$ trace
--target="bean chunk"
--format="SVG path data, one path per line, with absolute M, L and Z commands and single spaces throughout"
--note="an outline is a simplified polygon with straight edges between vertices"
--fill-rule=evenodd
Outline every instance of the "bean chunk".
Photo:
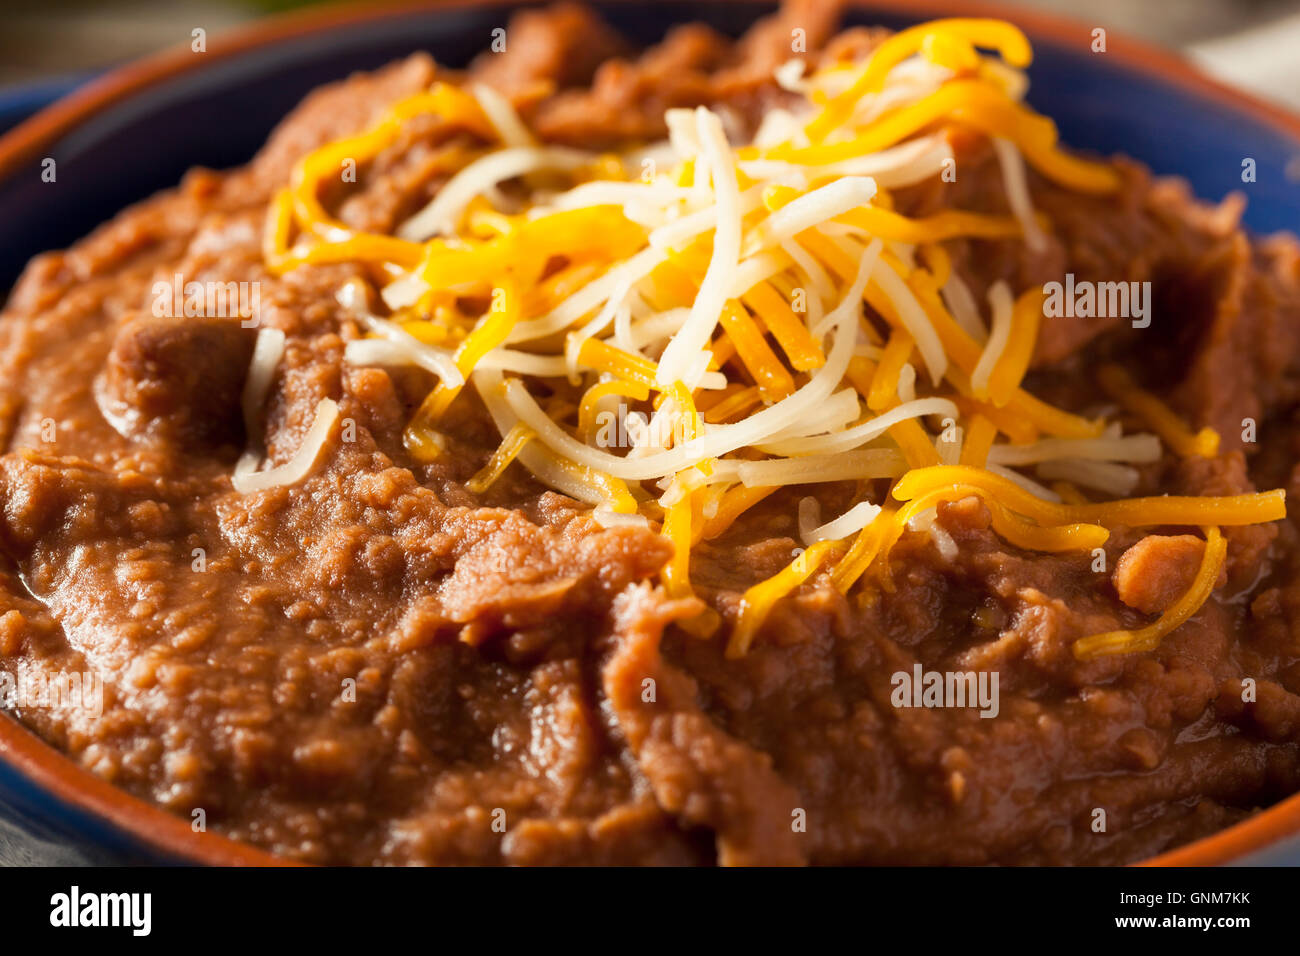
M 117 428 L 132 437 L 154 436 L 176 442 L 190 449 L 243 443 L 241 395 L 253 347 L 254 330 L 243 328 L 238 319 L 191 317 L 180 318 L 147 316 L 127 321 L 118 332 L 108 360 L 105 382 L 108 404 Z

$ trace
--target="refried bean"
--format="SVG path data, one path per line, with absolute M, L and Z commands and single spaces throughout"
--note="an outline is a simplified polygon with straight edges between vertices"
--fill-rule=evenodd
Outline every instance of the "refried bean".
M 977 498 L 938 505 L 935 523 L 956 548 L 939 548 L 934 535 L 904 534 L 890 556 L 894 589 L 842 594 L 818 573 L 776 605 L 746 656 L 723 655 L 745 589 L 783 569 L 798 546 L 798 499 L 813 493 L 830 516 L 851 502 L 852 482 L 778 490 L 690 556 L 695 593 L 721 616 L 723 633 L 703 640 L 679 626 L 692 602 L 670 598 L 657 579 L 673 547 L 647 527 L 601 527 L 586 507 L 512 467 L 483 495 L 466 489 L 501 439 L 469 388 L 446 413 L 442 455 L 424 464 L 403 447 L 402 431 L 430 383 L 423 371 L 349 366 L 343 348 L 364 333 L 334 296 L 357 266 L 311 263 L 276 277 L 265 269 L 261 241 L 269 203 L 306 151 L 369 127 L 393 101 L 429 86 L 436 67 L 421 55 L 318 89 L 287 117 L 249 165 L 228 172 L 192 171 L 179 186 L 127 209 L 70 249 L 37 257 L 10 293 L 0 330 L 0 668 L 24 676 L 94 672 L 105 686 L 102 716 L 71 708 L 19 709 L 18 718 L 84 768 L 187 819 L 201 808 L 211 828 L 299 862 L 363 864 L 1098 864 L 1134 861 L 1219 830 L 1300 789 L 1300 528 L 1294 520 L 1225 530 L 1229 560 L 1205 607 L 1149 652 L 1079 661 L 1070 644 L 1084 635 L 1139 626 L 1189 587 L 1205 544 L 1174 529 L 1117 529 L 1105 546 L 1106 575 L 1089 552 L 1029 553 L 1004 542 Z M 1277 487 L 1300 493 L 1300 246 L 1292 236 L 1252 237 L 1241 229 L 1239 200 L 1209 205 L 1122 157 L 1117 195 L 1074 194 L 1030 172 L 1032 202 L 1053 224 L 1038 252 L 1016 239 L 950 239 L 944 247 L 979 302 L 998 279 L 1019 290 L 1073 273 L 1079 280 L 1151 282 L 1153 325 L 1141 332 L 1111 318 L 1059 318 L 1043 325 L 1027 389 L 1077 412 L 1099 403 L 1091 369 L 1117 361 L 1194 425 L 1218 428 L 1224 443 L 1214 457 L 1164 457 L 1142 467 L 1138 493 L 1227 495 Z M 836 37 L 832 4 L 794 3 L 735 42 L 701 26 L 683 26 L 643 53 L 579 6 L 519 13 L 508 52 L 479 58 L 468 75 L 503 92 L 545 141 L 592 148 L 663 137 L 665 108 L 709 103 L 751 127 L 789 96 L 771 80 L 797 21 L 813 58 L 862 58 L 884 33 L 855 29 Z M 321 199 L 349 227 L 391 232 L 442 186 L 427 164 L 458 132 L 417 121 L 347 189 Z M 153 288 L 179 274 L 192 282 L 257 283 L 259 323 L 286 336 L 258 434 L 247 434 L 240 404 L 255 336 L 239 317 L 156 316 Z M 982 136 L 953 132 L 961 177 L 898 189 L 896 209 L 914 217 L 949 208 L 1009 214 L 996 156 Z M 250 443 L 279 464 L 291 459 L 326 397 L 355 428 L 351 441 L 334 434 L 303 481 L 244 496 L 231 489 L 232 468 Z M 891 674 L 997 671 L 1000 711 L 893 706 Z M 1243 441 L 1243 419 L 1257 423 L 1259 440 Z

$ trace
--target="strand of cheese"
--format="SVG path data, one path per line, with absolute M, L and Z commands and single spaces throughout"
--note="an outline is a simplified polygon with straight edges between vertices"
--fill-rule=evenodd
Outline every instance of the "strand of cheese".
M 447 83 L 437 82 L 430 89 L 398 101 L 377 124 L 360 134 L 329 143 L 308 154 L 293 168 L 290 184 L 295 214 L 303 228 L 323 238 L 350 238 L 354 231 L 326 213 L 319 199 L 320 186 L 328 177 L 341 179 L 346 171 L 372 159 L 395 142 L 406 122 L 418 114 L 437 114 L 450 123 L 459 124 L 484 139 L 492 138 L 492 130 L 475 99 L 461 88 Z
M 892 493 L 899 501 L 905 501 L 945 486 L 968 485 L 979 489 L 1014 511 L 1045 525 L 1093 523 L 1109 526 L 1145 527 L 1163 525 L 1247 525 L 1274 521 L 1285 517 L 1285 491 L 1281 489 L 1258 493 L 1216 497 L 1159 496 L 1080 505 L 1062 504 L 1044 500 L 1029 493 L 1012 481 L 989 471 L 963 466 L 941 466 L 910 471 L 894 487 Z
M 750 386 L 741 388 L 733 394 L 719 402 L 710 406 L 704 413 L 705 421 L 718 425 L 749 411 L 761 403 L 761 392 L 757 386 Z
M 1226 557 L 1227 544 L 1218 527 L 1210 526 L 1204 528 L 1206 543 L 1201 563 L 1190 589 L 1151 625 L 1132 631 L 1116 631 L 1097 634 L 1077 640 L 1073 645 L 1073 652 L 1081 661 L 1109 655 L 1131 653 L 1155 649 L 1163 638 L 1192 617 L 1207 601 L 1222 570 Z
M 876 368 L 867 397 L 867 406 L 874 411 L 883 411 L 897 402 L 899 375 L 904 364 L 908 361 L 915 344 L 912 336 L 903 329 L 895 329 L 889 339 L 881 359 Z
M 885 505 L 869 525 L 858 534 L 848 552 L 832 571 L 832 583 L 843 593 L 847 593 L 874 562 L 889 530 L 895 527 L 898 509 L 892 505 Z
M 810 371 L 820 367 L 825 361 L 825 356 L 820 346 L 793 310 L 787 300 L 768 282 L 762 282 L 755 285 L 742 295 L 741 301 L 758 316 L 783 350 L 792 367 L 798 371 Z
M 704 540 L 711 540 L 724 534 L 744 512 L 779 489 L 779 485 L 751 486 L 737 485 L 726 492 L 720 500 L 715 513 L 704 525 L 703 536 Z
M 535 437 L 535 432 L 522 423 L 517 423 L 507 434 L 483 468 L 466 482 L 466 488 L 474 494 L 483 494 L 489 489 L 529 442 Z
M 484 356 L 495 347 L 503 343 L 519 318 L 519 295 L 513 283 L 508 280 L 500 288 L 493 290 L 492 306 L 473 331 L 465 339 L 456 352 L 454 362 L 466 380 Z M 422 403 L 415 420 L 423 425 L 437 423 L 463 386 L 442 382 Z
M 1011 309 L 1009 341 L 995 362 L 988 380 L 988 390 L 990 401 L 996 406 L 1006 406 L 1015 396 L 1028 369 L 1034 353 L 1038 337 L 1039 321 L 1042 314 L 1044 295 L 1040 289 L 1029 289 L 1016 300 Z
M 821 541 L 808 548 L 787 567 L 776 575 L 747 589 L 741 597 L 739 616 L 725 651 L 727 658 L 737 658 L 745 655 L 753 640 L 775 604 L 809 578 L 830 556 L 844 549 L 841 541 Z
M 1058 184 L 1084 193 L 1109 193 L 1119 188 L 1119 176 L 1110 166 L 1076 158 L 1056 148 L 1057 134 L 1055 125 L 1048 119 L 1007 98 L 1004 93 L 983 80 L 969 79 L 949 82 L 919 102 L 896 111 L 880 119 L 865 131 L 843 142 L 822 143 L 801 147 L 784 145 L 768 151 L 767 158 L 794 163 L 817 164 L 833 163 L 866 153 L 877 152 L 893 145 L 936 122 L 953 119 L 972 125 L 986 135 L 1005 138 L 1015 143 L 1030 164 Z
M 921 50 L 934 37 L 945 35 L 960 37 L 974 44 L 996 48 L 1007 62 L 1015 67 L 1024 68 L 1032 61 L 1032 50 L 1024 34 L 1005 20 L 952 18 L 924 23 L 892 35 L 875 49 L 866 67 L 854 83 L 834 98 L 808 126 L 806 131 L 809 139 L 820 140 L 845 121 L 862 98 L 881 89 L 891 70 L 904 60 Z
M 594 385 L 585 392 L 579 406 L 578 432 L 585 440 L 592 441 L 595 436 L 596 417 L 600 409 L 600 403 L 604 398 L 614 396 L 627 397 L 639 401 L 645 401 L 649 395 L 649 388 L 643 382 L 631 382 L 619 379 Z
M 1218 452 L 1221 437 L 1212 429 L 1207 427 L 1194 434 L 1171 408 L 1153 395 L 1140 388 L 1122 367 L 1110 363 L 1098 371 L 1098 379 L 1104 390 L 1128 410 L 1140 418 L 1177 453 L 1185 457 L 1195 456 L 1214 457 Z
M 681 599 L 695 597 L 689 578 L 689 570 L 694 502 L 693 496 L 688 494 L 668 509 L 661 532 L 673 544 L 673 555 L 661 571 L 665 586 L 670 597 Z M 710 608 L 705 608 L 699 615 L 677 622 L 683 629 L 699 637 L 708 637 L 715 633 L 721 622 L 719 615 Z
M 987 461 L 998 431 L 997 427 L 989 417 L 977 412 L 970 416 L 959 461 L 961 465 L 978 468 L 983 468 Z
M 794 393 L 795 387 L 793 379 L 767 343 L 762 333 L 750 315 L 736 301 L 730 301 L 723 308 L 720 319 L 723 330 L 736 349 L 737 354 L 758 385 L 764 401 L 770 403 L 780 400 Z

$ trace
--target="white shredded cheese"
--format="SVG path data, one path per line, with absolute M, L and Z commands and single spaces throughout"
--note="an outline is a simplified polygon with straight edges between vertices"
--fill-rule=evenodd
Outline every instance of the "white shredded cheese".
M 602 528 L 633 527 L 649 529 L 649 521 L 645 516 L 634 513 L 618 513 L 606 508 L 598 507 L 591 512 L 591 516 Z
M 247 435 L 252 435 L 258 431 L 257 424 L 262 414 L 266 398 L 276 369 L 285 351 L 286 335 L 280 330 L 263 326 L 258 331 L 242 396 L 242 407 Z
M 837 518 L 801 535 L 802 539 L 806 546 L 825 540 L 842 540 L 866 527 L 879 515 L 882 509 L 878 506 L 867 501 L 858 503 Z
M 486 84 L 476 83 L 470 85 L 469 89 L 502 143 L 508 147 L 535 147 L 536 140 L 521 119 L 510 102 L 500 93 Z
M 830 455 L 815 455 L 797 458 L 779 458 L 742 462 L 738 471 L 741 482 L 748 487 L 821 483 L 835 481 L 898 477 L 907 469 L 906 461 L 899 452 L 893 449 L 869 449 Z
M 1057 493 L 1022 474 L 1004 466 L 990 463 L 985 466 L 987 470 L 1016 484 L 1029 493 L 1044 500 L 1058 503 L 1062 500 Z
M 1009 344 L 1014 303 L 1011 292 L 1005 281 L 999 280 L 988 289 L 988 297 L 992 314 L 990 335 L 977 364 L 971 375 L 972 388 L 977 396 L 987 393 L 990 377 L 995 366 Z
M 1046 480 L 1064 480 L 1074 484 L 1099 490 L 1116 497 L 1129 496 L 1136 487 L 1140 477 L 1138 471 L 1130 466 L 1114 462 L 1080 459 L 1056 459 L 1039 464 L 1036 469 L 1038 476 Z
M 809 535 L 821 525 L 821 509 L 820 502 L 815 497 L 805 496 L 798 501 L 797 522 L 800 536 L 807 544 Z
M 755 255 L 766 247 L 780 243 L 813 226 L 829 221 L 842 214 L 869 204 L 877 190 L 875 181 L 868 177 L 853 177 L 845 176 L 794 199 L 783 207 L 772 213 L 748 235 L 742 251 L 745 256 Z
M 1047 241 L 1036 219 L 1028 186 L 1024 160 L 1015 144 L 1001 137 L 992 137 L 992 143 L 1000 165 L 1008 204 L 1023 230 L 1026 244 L 1031 252 L 1041 252 L 1047 247 Z
M 1161 443 L 1157 436 L 1144 433 L 1121 437 L 1106 437 L 1083 439 L 1046 438 L 1026 445 L 998 444 L 990 448 L 988 460 L 997 464 L 1015 467 L 1064 459 L 1142 463 L 1159 461 L 1162 452 Z
M 393 322 L 374 315 L 368 309 L 364 287 L 354 279 L 342 285 L 335 298 L 346 308 L 372 333 L 391 343 L 396 349 L 400 349 L 409 356 L 409 363 L 424 368 L 437 376 L 445 384 L 452 387 L 464 385 L 464 377 L 450 352 L 422 342 Z M 354 345 L 353 355 L 377 354 L 372 351 L 367 353 L 366 349 L 371 347 L 361 346 L 362 351 L 358 353 Z
M 702 352 L 717 325 L 729 291 L 733 287 L 740 253 L 742 221 L 739 190 L 733 156 L 718 115 L 701 106 L 696 112 L 697 131 L 713 182 L 717 208 L 717 226 L 715 231 L 712 256 L 691 310 L 691 315 L 661 355 L 656 375 L 659 384 L 668 385 L 684 380 L 689 388 L 696 383 L 686 379 L 685 374 L 697 355 Z
M 938 335 L 924 310 L 903 280 L 885 260 L 881 259 L 871 275 L 895 309 L 901 322 L 912 337 L 933 383 L 937 384 L 947 371 L 948 359 Z
M 973 338 L 982 347 L 988 341 L 988 331 L 983 322 L 975 299 L 965 282 L 954 271 L 940 290 L 941 297 L 957 324 Z
M 303 479 L 312 469 L 338 418 L 339 410 L 337 403 L 326 397 L 318 403 L 313 423 L 292 458 L 284 464 L 265 471 L 256 471 L 256 458 L 245 455 L 237 465 L 232 481 L 233 488 L 241 494 L 248 494 L 274 487 L 294 485 Z
M 811 454 L 831 454 L 859 447 L 883 435 L 890 427 L 903 421 L 928 415 L 956 417 L 959 413 L 955 404 L 947 398 L 928 397 L 903 403 L 867 421 L 848 429 L 823 436 L 790 439 L 761 445 L 764 450 L 776 454 L 792 455 Z
M 559 147 L 515 147 L 488 154 L 466 166 L 441 188 L 433 200 L 398 228 L 397 236 L 408 241 L 422 242 L 435 236 L 454 233 L 461 215 L 472 200 L 494 186 L 527 173 L 549 168 L 574 169 L 592 162 L 592 156 L 585 152 Z

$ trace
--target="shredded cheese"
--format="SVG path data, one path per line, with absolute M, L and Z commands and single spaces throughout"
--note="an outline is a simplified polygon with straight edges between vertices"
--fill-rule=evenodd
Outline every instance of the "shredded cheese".
M 1023 33 L 1005 21 L 955 18 L 928 22 L 894 34 L 875 49 L 866 67 L 850 87 L 838 95 L 808 127 L 808 137 L 815 139 L 823 138 L 836 127 L 863 97 L 882 88 L 889 73 L 902 62 L 925 46 L 928 40 L 938 35 L 955 35 L 977 44 L 995 46 L 1010 65 L 1021 68 L 1028 66 L 1032 59 L 1032 51 Z
M 273 194 L 264 223 L 263 255 L 273 274 L 340 263 L 356 270 L 339 292 L 346 363 L 427 372 L 428 390 L 402 436 L 413 463 L 430 464 L 442 454 L 468 383 L 501 441 L 466 489 L 484 495 L 516 461 L 540 483 L 588 504 L 598 526 L 656 529 L 674 545 L 662 582 L 672 597 L 697 601 L 689 576 L 691 550 L 751 520 L 754 507 L 796 507 L 806 551 L 776 576 L 746 590 L 726 653 L 745 654 L 776 604 L 826 566 L 835 589 L 893 588 L 890 552 L 907 533 L 924 534 L 946 561 L 960 555 L 961 534 L 942 517 L 953 502 L 977 497 L 988 510 L 993 530 L 1011 546 L 1034 552 L 1088 551 L 1121 526 L 1182 525 L 1208 528 L 1206 558 L 1190 595 L 1146 629 L 1085 638 L 1074 646 L 1080 656 L 1148 649 L 1204 603 L 1224 556 L 1219 527 L 1275 521 L 1286 513 L 1283 490 L 1223 497 L 1129 497 L 1163 453 L 1214 456 L 1219 438 L 1210 428 L 1195 432 L 1117 366 L 1100 370 L 1101 387 L 1150 432 L 1125 435 L 1118 423 L 1051 406 L 1025 388 L 1043 313 L 1042 290 L 991 286 L 987 324 L 961 273 L 967 257 L 953 241 L 992 240 L 1046 250 L 1053 223 L 1035 212 L 1026 167 L 1072 191 L 1105 195 L 1121 185 L 1116 168 L 1064 152 L 1055 125 L 1024 103 L 1031 48 L 1019 30 L 999 20 L 957 18 L 922 24 L 886 39 L 863 64 L 838 63 L 806 76 L 803 60 L 780 67 L 777 80 L 803 103 L 770 112 L 748 143 L 723 109 L 669 109 L 667 140 L 607 155 L 543 144 L 500 93 L 441 82 L 391 106 L 371 128 L 308 153 Z M 383 163 L 414 117 L 428 115 L 459 134 L 431 151 L 421 172 L 446 178 L 445 186 L 391 236 L 353 229 L 333 210 L 342 191 L 363 193 L 367 185 L 341 173 Z M 939 176 L 952 163 L 954 128 L 986 137 L 999 160 L 1005 216 L 956 208 L 909 216 L 895 190 Z M 250 448 L 235 467 L 234 486 L 241 492 L 297 482 L 310 472 L 337 420 L 338 406 L 326 399 L 291 461 L 259 473 L 260 453 Z M 256 435 L 285 345 L 283 334 L 264 327 L 259 334 L 243 397 L 248 435 Z M 823 523 L 817 497 L 776 491 L 852 481 L 848 510 Z M 681 627 L 701 637 L 715 633 L 721 617 L 704 603 Z
M 702 107 L 696 111 L 697 131 L 713 182 L 716 200 L 716 225 L 712 257 L 692 306 L 690 315 L 661 356 L 656 375 L 657 384 L 662 386 L 682 378 L 694 357 L 705 346 L 718 322 L 739 261 L 742 227 L 739 188 L 733 155 L 718 115 Z
M 1033 252 L 1040 253 L 1047 248 L 1047 239 L 1036 219 L 1028 185 L 1023 159 L 1015 144 L 1004 138 L 995 136 L 992 142 L 1001 170 L 1008 202 L 1014 216 L 1021 226 L 1027 247 Z
M 259 328 L 243 390 L 242 403 L 246 434 L 251 435 L 258 431 L 257 424 L 276 369 L 285 351 L 287 336 L 280 330 L 264 326 Z
M 807 545 L 826 540 L 840 541 L 859 531 L 874 520 L 881 512 L 881 507 L 864 500 L 858 503 L 836 519 L 811 529 L 801 536 Z
M 1011 291 L 1004 281 L 999 280 L 990 287 L 988 295 L 992 318 L 989 338 L 970 377 L 971 388 L 976 398 L 990 399 L 990 383 L 995 367 L 1003 360 L 1003 356 L 1011 341 L 1014 306 Z M 994 401 L 995 405 L 1001 406 L 1007 403 Z
M 944 466 L 935 468 L 914 470 L 903 476 L 891 492 L 896 499 L 905 501 L 939 487 L 956 484 L 970 485 L 993 495 L 1013 510 L 1042 524 L 1093 523 L 1109 526 L 1206 525 L 1245 525 L 1275 521 L 1285 516 L 1285 492 L 1281 489 L 1265 492 L 1218 497 L 1160 496 L 1076 505 L 1062 504 L 1037 497 L 1009 479 L 989 471 L 963 466 Z
M 498 448 L 479 472 L 466 482 L 466 488 L 476 494 L 483 494 L 491 487 L 527 444 L 536 434 L 524 424 L 518 422 L 507 434 Z
M 1103 389 L 1128 410 L 1140 418 L 1178 454 L 1184 456 L 1215 457 L 1218 452 L 1220 437 L 1213 429 L 1204 428 L 1194 434 L 1165 403 L 1139 387 L 1124 369 L 1117 365 L 1105 365 L 1097 374 Z
M 241 494 L 249 494 L 275 487 L 296 485 L 311 472 L 339 416 L 338 404 L 331 399 L 325 398 L 319 402 L 312 425 L 304 436 L 298 449 L 288 462 L 264 471 L 257 471 L 257 459 L 242 458 L 232 478 L 232 487 Z
M 1137 630 L 1108 632 L 1089 636 L 1073 642 L 1073 652 L 1080 660 L 1089 660 L 1103 656 L 1153 650 L 1158 646 L 1162 638 L 1190 619 L 1207 601 L 1223 568 L 1226 557 L 1227 545 L 1217 526 L 1205 527 L 1206 543 L 1202 559 L 1192 585 L 1187 592 L 1153 623 Z
M 525 146 L 490 153 L 461 170 L 441 189 L 433 200 L 399 227 L 398 237 L 411 242 L 421 242 L 433 236 L 453 234 L 460 216 L 472 200 L 502 182 L 528 173 L 547 168 L 576 169 L 591 162 L 590 154 L 568 149 Z
M 830 556 L 844 548 L 838 541 L 819 541 L 795 558 L 788 567 L 773 577 L 746 590 L 741 599 L 739 617 L 726 648 L 726 657 L 733 658 L 744 656 L 776 602 L 799 586 L 821 567 Z

